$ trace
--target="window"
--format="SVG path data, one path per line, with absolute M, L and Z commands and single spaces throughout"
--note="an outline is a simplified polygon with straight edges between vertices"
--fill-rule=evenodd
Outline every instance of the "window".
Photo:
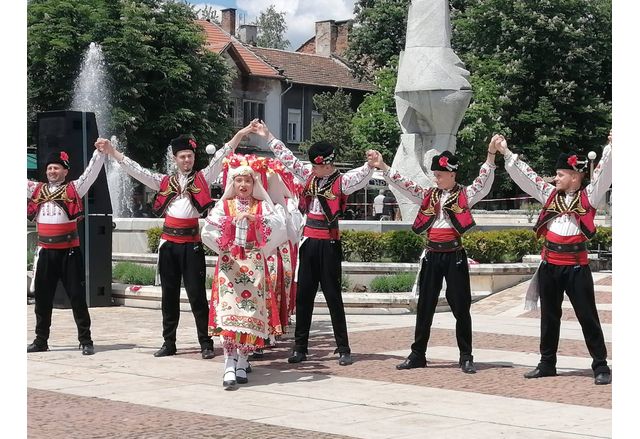
M 298 143 L 301 141 L 301 109 L 288 109 L 287 130 L 287 142 Z
M 243 126 L 242 123 L 243 122 L 240 110 L 242 101 L 238 98 L 232 97 L 228 104 L 227 113 L 229 118 L 233 124 L 234 128 L 240 128 Z
M 261 120 L 264 120 L 265 107 L 263 102 L 244 100 L 243 105 L 243 125 L 245 126 L 249 124 L 252 120 L 257 118 Z
M 318 123 L 322 121 L 323 119 L 322 115 L 318 112 L 316 111 L 312 111 L 311 119 L 312 129 L 313 131 L 313 127 Z

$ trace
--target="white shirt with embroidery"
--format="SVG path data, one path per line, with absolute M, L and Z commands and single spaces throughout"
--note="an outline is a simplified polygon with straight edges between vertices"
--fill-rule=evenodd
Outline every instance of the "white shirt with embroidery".
M 552 184 L 545 181 L 523 161 L 518 158 L 518 154 L 511 153 L 505 156 L 505 168 L 516 184 L 525 192 L 544 205 L 555 188 Z M 612 180 L 611 145 L 607 145 L 603 150 L 602 158 L 594 170 L 592 181 L 585 188 L 589 202 L 595 208 L 601 201 L 610 187 Z M 573 214 L 561 214 L 546 224 L 549 231 L 561 236 L 575 236 L 581 233 L 578 221 Z M 564 201 L 568 205 L 573 202 L 578 193 L 566 193 Z
M 273 153 L 294 176 L 306 183 L 311 176 L 312 168 L 311 164 L 304 164 L 294 156 L 292 152 L 286 147 L 282 141 L 274 138 L 268 144 Z M 361 167 L 353 169 L 341 175 L 341 186 L 342 192 L 346 195 L 353 193 L 367 185 L 370 178 L 374 170 L 366 164 Z M 316 196 L 309 207 L 309 213 L 318 214 L 323 214 L 323 210 Z M 323 185 L 327 180 L 329 176 L 318 179 L 318 184 Z
M 165 211 L 166 215 L 176 218 L 199 218 L 200 214 L 191 202 L 191 198 L 186 192 L 186 186 L 189 174 L 178 171 L 177 174 L 180 187 L 180 193 L 170 202 Z M 157 173 L 142 167 L 135 161 L 125 156 L 119 163 L 129 175 L 147 186 L 153 190 L 159 191 L 161 182 L 167 174 Z M 202 173 L 207 183 L 211 184 L 216 180 L 220 173 L 222 168 L 223 158 L 233 149 L 226 143 L 224 147 L 217 151 L 211 159 L 208 166 L 198 172 Z
M 70 182 L 74 187 L 80 197 L 84 197 L 97 178 L 104 163 L 106 155 L 98 150 L 95 150 L 92 157 L 82 175 L 77 179 Z M 53 224 L 59 224 L 78 221 L 75 219 L 70 221 L 67 215 L 62 208 L 52 201 L 49 201 L 42 204 L 36 218 L 36 223 Z M 27 180 L 27 198 L 31 198 L 39 182 Z M 52 192 L 59 188 L 62 184 L 56 184 L 48 183 L 47 185 L 50 192 Z
M 485 162 L 481 167 L 478 175 L 471 185 L 465 187 L 465 193 L 467 197 L 469 209 L 470 208 L 485 197 L 489 193 L 494 180 L 496 166 Z M 389 167 L 389 169 L 383 173 L 385 180 L 391 185 L 398 189 L 411 200 L 417 204 L 422 204 L 427 192 L 432 188 L 424 188 L 401 174 L 393 168 Z M 444 209 L 440 209 L 432 228 L 453 228 L 453 225 Z M 443 190 L 440 202 L 443 206 L 451 193 L 447 190 Z

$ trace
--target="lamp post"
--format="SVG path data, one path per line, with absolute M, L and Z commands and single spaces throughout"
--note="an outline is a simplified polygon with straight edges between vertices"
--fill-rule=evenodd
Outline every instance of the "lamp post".
M 587 156 L 590 162 L 590 180 L 593 180 L 594 161 L 595 160 L 597 155 L 596 152 L 592 151 L 589 151 Z

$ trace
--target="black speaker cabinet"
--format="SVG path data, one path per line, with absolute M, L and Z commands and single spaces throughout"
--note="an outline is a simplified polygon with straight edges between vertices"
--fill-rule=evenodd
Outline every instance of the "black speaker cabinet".
M 84 198 L 84 219 L 77 224 L 80 238 L 80 248 L 84 257 L 84 261 L 87 304 L 91 307 L 112 305 L 111 287 L 112 275 L 111 255 L 112 257 L 112 209 L 107 182 L 106 173 L 103 166 L 98 177 Z M 46 181 L 46 159 L 51 152 L 65 151 L 69 155 L 70 169 L 68 176 L 69 180 L 75 180 L 83 173 L 95 150 L 94 144 L 99 136 L 94 113 L 74 111 L 50 111 L 38 113 L 37 118 L 38 147 L 37 152 L 38 170 L 43 182 Z M 70 308 L 70 302 L 63 288 L 59 282 L 54 301 L 54 308 Z

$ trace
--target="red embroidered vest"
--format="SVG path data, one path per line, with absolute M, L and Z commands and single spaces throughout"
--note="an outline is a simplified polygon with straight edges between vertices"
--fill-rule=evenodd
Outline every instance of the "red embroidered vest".
M 318 239 L 331 239 L 335 240 L 339 239 L 339 216 L 345 211 L 348 196 L 343 193 L 341 185 L 341 174 L 336 170 L 321 187 L 318 183 L 318 178 L 314 176 L 308 180 L 301 198 L 304 198 L 305 204 L 305 211 L 310 206 L 314 197 L 317 198 L 322 208 L 323 214 L 307 213 L 307 217 L 303 233 L 304 236 Z
M 430 229 L 437 217 L 440 209 L 443 209 L 447 214 L 456 232 L 461 235 L 474 226 L 475 222 L 470 211 L 464 186 L 457 184 L 443 206 L 440 202 L 443 190 L 435 188 L 431 188 L 427 193 L 413 224 L 412 229 L 415 233 L 419 234 Z
M 30 222 L 36 219 L 40 209 L 43 204 L 50 201 L 56 203 L 65 213 L 68 217 L 70 221 L 80 219 L 83 213 L 83 205 L 82 200 L 76 190 L 74 185 L 70 183 L 64 184 L 54 191 L 50 192 L 47 184 L 41 182 L 37 186 L 33 193 L 31 198 L 27 200 L 27 217 Z
M 591 239 L 596 233 L 596 228 L 594 222 L 596 212 L 595 208 L 591 206 L 585 189 L 581 189 L 578 196 L 576 196 L 570 205 L 566 205 L 564 198 L 558 191 L 554 189 L 543 208 L 533 229 L 536 233 L 538 237 L 545 235 L 548 229 L 547 225 L 552 220 L 562 214 L 569 214 L 575 216 L 578 221 L 581 232 L 585 235 L 587 239 Z
M 188 178 L 186 192 L 190 197 L 191 202 L 198 212 L 202 214 L 214 203 L 211 197 L 208 183 L 200 171 L 191 174 Z M 158 217 L 162 217 L 171 201 L 180 193 L 180 186 L 178 180 L 178 176 L 175 174 L 170 176 L 165 176 L 160 183 L 160 188 L 154 199 L 152 212 Z

